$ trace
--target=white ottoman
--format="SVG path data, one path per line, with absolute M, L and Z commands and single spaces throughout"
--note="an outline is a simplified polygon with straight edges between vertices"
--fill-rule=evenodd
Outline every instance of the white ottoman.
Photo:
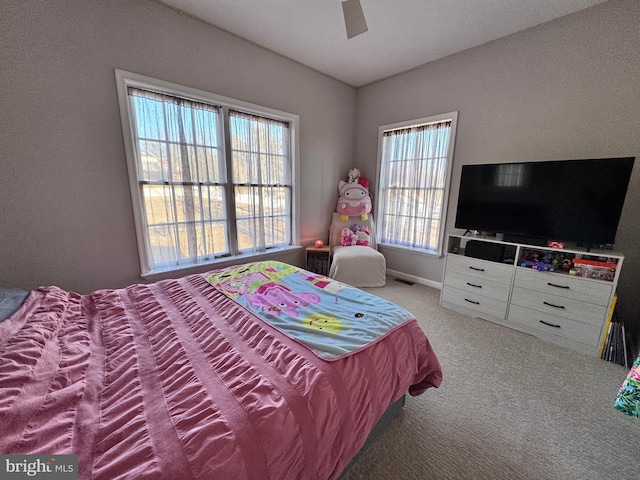
M 369 246 L 334 246 L 332 252 L 332 261 L 329 274 L 330 277 L 341 282 L 357 287 L 381 287 L 385 285 L 386 277 L 386 261 L 384 256 L 380 252 Z

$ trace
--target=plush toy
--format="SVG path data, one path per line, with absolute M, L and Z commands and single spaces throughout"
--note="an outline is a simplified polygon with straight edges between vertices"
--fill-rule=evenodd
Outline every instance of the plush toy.
M 360 173 L 358 169 L 351 169 L 349 172 L 349 181 L 340 180 L 338 184 L 339 196 L 336 211 L 341 213 L 341 221 L 347 221 L 349 216 L 360 216 L 361 220 L 366 220 L 372 207 L 371 202 L 371 198 L 368 189 L 368 180 L 360 177 Z
M 355 245 L 369 246 L 370 242 L 370 233 L 369 229 L 365 226 L 361 226 L 357 224 L 353 224 L 350 229 L 354 232 L 356 239 Z
M 356 245 L 358 237 L 357 236 L 351 229 L 347 228 L 343 228 L 341 231 L 340 239 L 342 246 L 347 246 Z
M 360 172 L 358 168 L 353 168 L 349 170 L 348 175 L 348 183 L 359 183 L 360 176 Z
M 356 244 L 359 245 L 365 246 L 369 246 L 370 242 L 370 232 L 368 228 L 367 227 L 363 227 L 356 233 L 357 239 Z

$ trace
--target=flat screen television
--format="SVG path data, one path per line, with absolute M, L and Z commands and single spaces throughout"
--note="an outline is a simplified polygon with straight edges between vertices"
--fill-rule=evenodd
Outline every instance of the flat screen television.
M 628 157 L 600 159 L 549 161 L 517 163 L 463 165 L 455 224 L 456 228 L 503 234 L 506 241 L 541 245 L 549 241 L 573 242 L 588 247 L 613 246 L 635 158 Z

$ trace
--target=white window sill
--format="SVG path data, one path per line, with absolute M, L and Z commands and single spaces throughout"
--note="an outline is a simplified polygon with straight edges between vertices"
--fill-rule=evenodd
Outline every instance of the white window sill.
M 305 247 L 299 246 L 290 246 L 271 250 L 257 254 L 244 254 L 231 257 L 218 258 L 210 262 L 184 267 L 180 267 L 168 269 L 154 270 L 141 274 L 142 279 L 153 281 L 184 276 L 192 274 L 203 273 L 212 270 L 226 267 L 227 266 L 272 259 L 286 253 L 292 253 L 296 251 L 300 251 Z
M 444 257 L 442 253 L 435 252 L 431 252 L 424 250 L 409 247 L 393 244 L 382 243 L 378 243 L 378 247 L 384 249 L 388 249 L 400 251 L 430 257 L 435 258 L 439 258 Z

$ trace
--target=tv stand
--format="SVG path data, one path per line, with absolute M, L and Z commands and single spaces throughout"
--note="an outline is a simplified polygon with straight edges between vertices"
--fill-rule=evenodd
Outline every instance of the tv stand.
M 599 356 L 603 343 L 602 339 L 607 335 L 606 327 L 624 257 L 608 250 L 563 249 L 524 243 L 516 243 L 478 236 L 449 235 L 440 302 L 441 306 L 475 317 L 481 318 L 593 356 Z M 495 249 L 509 253 L 501 256 L 483 256 L 476 253 Z M 486 248 L 479 247 L 478 243 L 487 243 Z

